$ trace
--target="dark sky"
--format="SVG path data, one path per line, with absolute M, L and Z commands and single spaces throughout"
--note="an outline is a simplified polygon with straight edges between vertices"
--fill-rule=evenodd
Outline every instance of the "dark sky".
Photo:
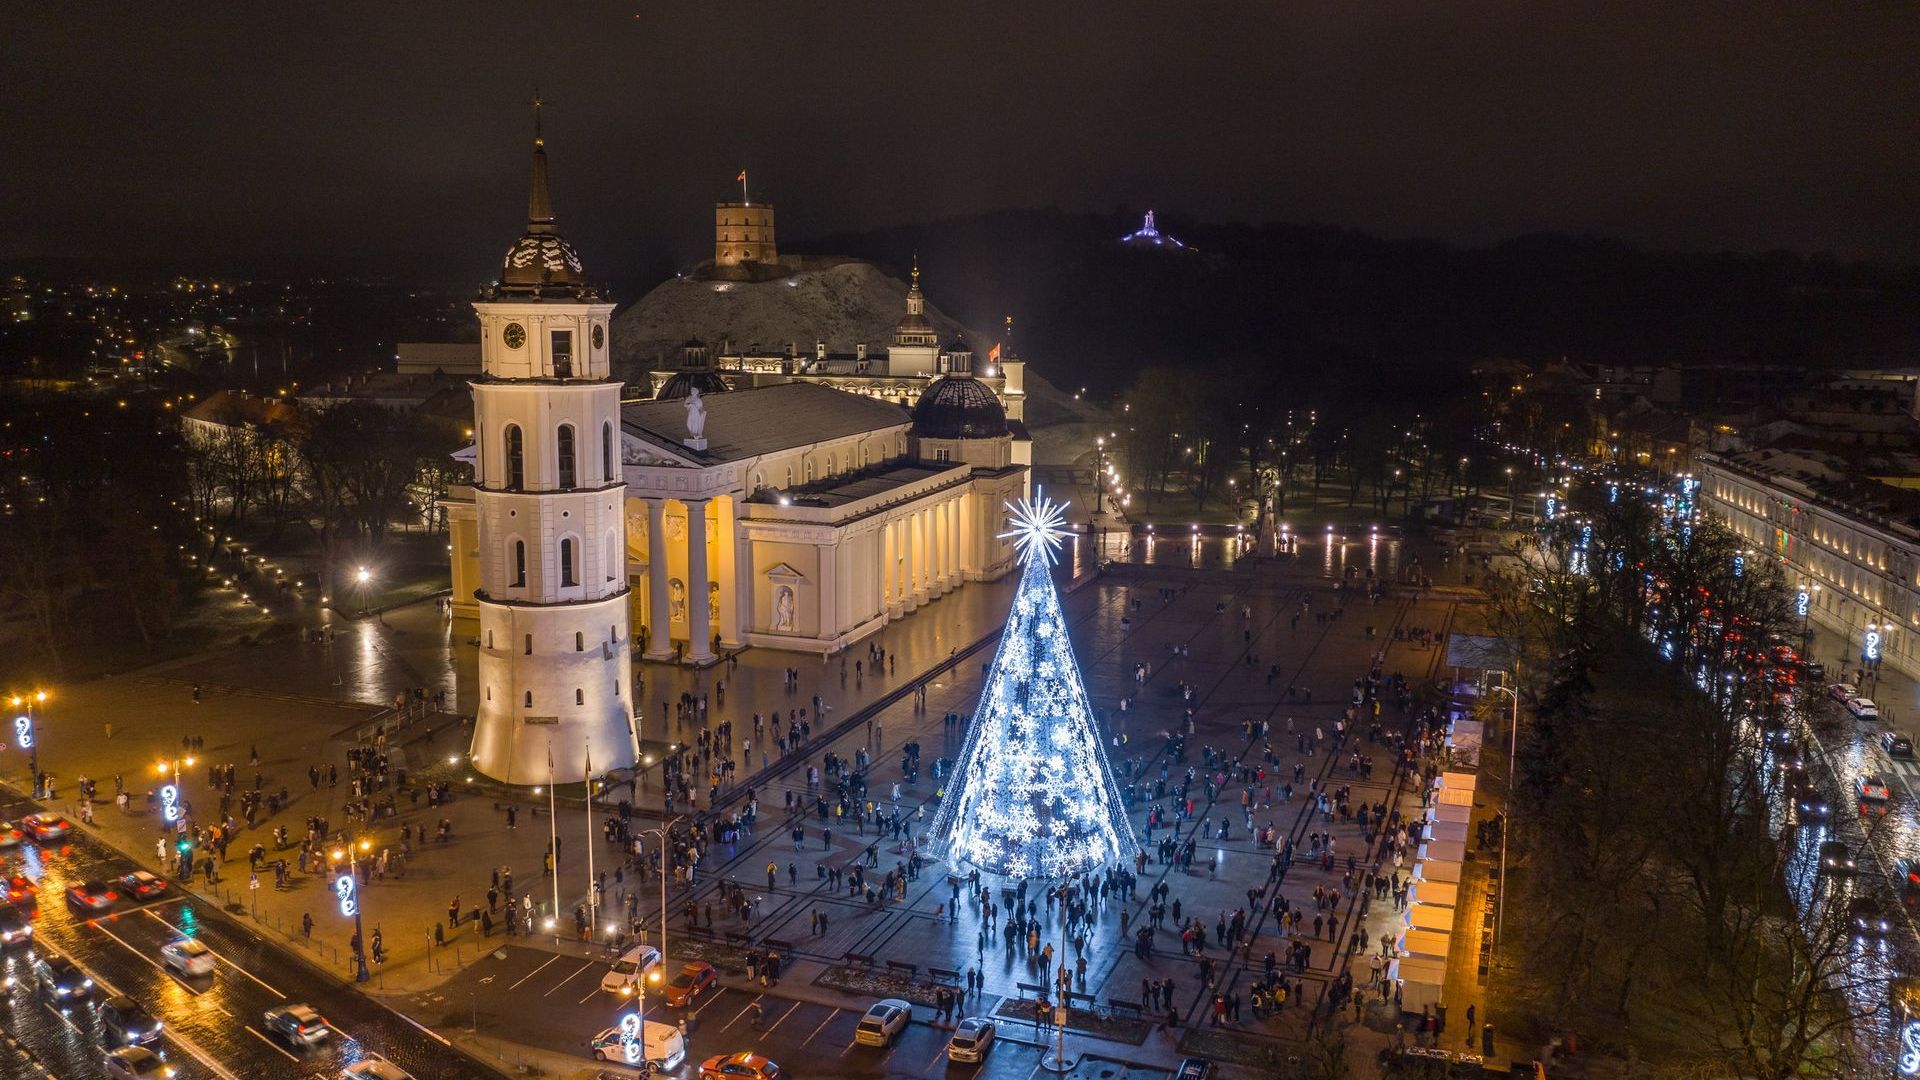
M 0 257 L 65 254 L 272 273 L 324 268 L 480 281 L 522 224 L 531 88 L 542 87 L 560 225 L 600 274 L 705 255 L 711 210 L 744 165 L 789 237 L 1013 206 L 1156 207 L 1177 217 L 1317 222 L 1480 243 L 1531 230 L 1594 231 L 1660 247 L 1825 250 L 1844 256 L 1920 258 L 1920 7 L 1906 3 L 1597 4 L 1010 3 L 492 3 L 11 4 L 0 17 Z

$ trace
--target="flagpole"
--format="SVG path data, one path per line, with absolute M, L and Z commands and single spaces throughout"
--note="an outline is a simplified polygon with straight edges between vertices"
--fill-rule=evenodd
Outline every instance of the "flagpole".
M 742 185 L 743 195 L 743 205 L 750 205 L 750 198 L 748 194 L 747 171 L 743 169 L 740 174 L 740 181 Z
M 597 896 L 594 886 L 596 878 L 594 868 L 593 802 L 594 790 L 590 751 L 590 737 L 585 742 L 585 774 L 587 811 L 586 816 L 586 824 L 588 879 L 587 897 L 590 922 L 590 938 L 592 935 L 592 929 L 597 926 Z
M 557 824 L 555 814 L 557 804 L 554 792 L 554 764 L 551 749 L 551 740 L 549 736 L 547 753 L 549 772 L 548 790 L 550 803 L 549 813 L 550 833 L 550 856 L 552 861 L 553 923 L 557 936 L 557 923 L 560 899 L 559 888 L 559 877 L 560 873 L 557 838 Z

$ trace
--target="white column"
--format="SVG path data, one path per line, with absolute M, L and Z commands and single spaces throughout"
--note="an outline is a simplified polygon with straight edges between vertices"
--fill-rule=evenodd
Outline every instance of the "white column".
M 881 598 L 881 610 L 890 614 L 895 600 L 894 582 L 896 553 L 894 526 L 892 522 L 886 522 L 881 525 L 882 569 L 880 578 Z
M 962 563 L 959 539 L 959 521 L 962 502 L 960 497 L 955 497 L 947 502 L 948 516 L 948 531 L 950 562 L 950 579 L 956 587 L 964 583 L 965 579 Z
M 831 543 L 818 546 L 818 637 L 831 642 L 839 633 L 839 608 L 837 592 L 837 545 Z
M 649 606 L 647 623 L 649 634 L 645 658 L 652 660 L 670 660 L 672 653 L 668 583 L 668 560 L 665 541 L 664 500 L 648 497 L 645 501 L 648 515 L 648 586 Z
M 734 524 L 735 540 L 735 585 L 734 594 L 735 624 L 739 629 L 740 639 L 744 641 L 747 634 L 754 631 L 755 567 L 751 534 L 738 523 L 737 511 Z
M 908 563 L 911 583 L 912 601 L 917 605 L 926 600 L 926 535 L 923 525 L 924 511 L 915 511 L 909 519 L 909 556 Z
M 687 517 L 687 564 L 688 568 L 687 597 L 690 641 L 688 656 L 695 664 L 713 660 L 711 621 L 709 607 L 709 581 L 706 536 L 706 500 L 684 500 Z
M 742 642 L 737 593 L 739 553 L 736 548 L 737 530 L 735 523 L 737 509 L 735 501 L 730 495 L 716 502 L 719 511 L 716 524 L 719 531 L 716 547 L 720 565 L 715 568 L 715 580 L 721 584 L 719 631 L 722 647 L 729 649 L 739 648 Z

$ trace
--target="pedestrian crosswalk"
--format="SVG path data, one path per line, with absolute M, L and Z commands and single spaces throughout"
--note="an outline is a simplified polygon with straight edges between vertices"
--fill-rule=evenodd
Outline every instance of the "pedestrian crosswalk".
M 1904 759 L 1892 759 L 1891 766 L 1893 772 L 1916 785 L 1920 785 L 1920 760 Z

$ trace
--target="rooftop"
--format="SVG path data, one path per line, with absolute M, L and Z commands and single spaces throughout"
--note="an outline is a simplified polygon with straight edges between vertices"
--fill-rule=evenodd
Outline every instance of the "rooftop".
M 622 405 L 622 429 L 630 435 L 702 463 L 740 461 L 810 444 L 906 425 L 910 416 L 899 405 L 809 382 L 780 384 L 701 397 L 707 413 L 704 434 L 709 446 L 702 452 L 685 447 L 687 412 L 684 400 L 635 402 Z

